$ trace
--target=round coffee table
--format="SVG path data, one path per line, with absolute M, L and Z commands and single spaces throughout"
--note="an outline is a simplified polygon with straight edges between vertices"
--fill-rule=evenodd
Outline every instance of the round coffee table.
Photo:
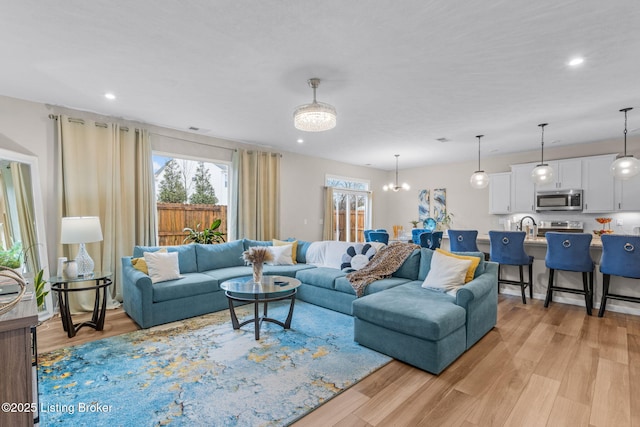
M 219 286 L 224 290 L 229 302 L 229 307 L 233 328 L 237 329 L 249 323 L 254 322 L 255 339 L 259 340 L 260 327 L 263 321 L 266 321 L 280 325 L 285 329 L 289 329 L 292 318 L 297 290 L 301 283 L 298 279 L 285 276 L 263 276 L 262 280 L 259 284 L 254 282 L 252 276 L 246 276 L 225 281 Z M 284 323 L 280 321 L 267 316 L 269 302 L 284 300 L 291 299 L 288 315 Z M 254 318 L 239 323 L 238 319 L 235 312 L 234 301 L 245 303 L 250 302 L 254 303 Z M 263 316 L 259 316 L 259 304 L 264 303 Z

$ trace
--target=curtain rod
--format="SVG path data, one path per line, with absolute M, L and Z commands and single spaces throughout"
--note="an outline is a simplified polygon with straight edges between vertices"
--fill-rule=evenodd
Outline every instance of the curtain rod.
M 84 125 L 85 123 L 84 119 L 74 118 L 70 117 L 69 116 L 68 121 L 74 123 L 82 124 Z M 107 128 L 109 124 L 105 123 L 99 122 L 94 122 L 95 126 L 98 127 Z M 58 120 L 59 116 L 53 114 L 49 114 L 48 118 L 54 120 Z M 128 133 L 129 129 L 129 128 L 125 126 L 120 126 L 120 130 L 127 131 Z M 137 128 L 136 131 L 138 131 Z
M 152 132 L 149 134 L 153 135 L 171 139 L 183 141 L 202 145 L 210 147 L 218 148 L 236 152 L 237 150 L 236 148 L 232 148 L 221 146 L 206 143 L 187 139 L 160 134 Z

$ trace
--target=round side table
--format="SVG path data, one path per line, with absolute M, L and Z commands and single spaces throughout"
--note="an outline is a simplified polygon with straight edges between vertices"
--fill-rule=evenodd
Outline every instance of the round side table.
M 74 337 L 79 329 L 85 326 L 89 326 L 99 331 L 103 330 L 106 312 L 107 290 L 112 283 L 111 276 L 112 272 L 97 272 L 90 276 L 77 277 L 72 279 L 61 277 L 52 277 L 47 280 L 51 285 L 51 290 L 57 292 L 61 318 L 64 330 L 67 332 L 69 338 Z M 77 324 L 73 324 L 69 306 L 69 294 L 72 292 L 91 291 L 95 291 L 95 300 L 93 312 L 91 320 Z M 91 281 L 95 284 L 81 287 L 70 287 L 71 284 Z

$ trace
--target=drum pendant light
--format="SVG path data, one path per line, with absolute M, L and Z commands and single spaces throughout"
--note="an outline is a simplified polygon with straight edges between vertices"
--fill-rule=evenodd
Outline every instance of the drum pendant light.
M 625 117 L 624 134 L 624 155 L 616 159 L 612 164 L 610 170 L 611 174 L 617 179 L 626 180 L 636 175 L 640 172 L 640 161 L 631 155 L 627 155 L 627 112 L 633 109 L 632 107 L 620 109 L 620 112 L 624 112 Z
M 485 135 L 477 135 L 478 141 L 478 169 L 472 175 L 470 179 L 470 183 L 473 188 L 478 189 L 482 189 L 487 187 L 489 183 L 489 177 L 487 173 L 483 170 L 481 170 L 480 163 L 480 139 Z
M 553 177 L 553 168 L 544 162 L 544 127 L 548 125 L 548 123 L 543 123 L 538 125 L 541 129 L 542 133 L 541 144 L 541 162 L 536 166 L 532 172 L 531 176 L 534 183 L 539 184 L 545 184 L 551 181 Z

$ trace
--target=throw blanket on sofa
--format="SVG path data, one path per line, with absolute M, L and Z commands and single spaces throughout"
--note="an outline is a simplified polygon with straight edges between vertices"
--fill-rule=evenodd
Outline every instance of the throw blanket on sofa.
M 346 276 L 356 293 L 357 297 L 361 297 L 366 287 L 371 283 L 377 280 L 390 277 L 399 268 L 415 249 L 419 249 L 420 246 L 409 243 L 396 242 L 379 250 L 369 263 L 360 270 L 350 273 Z

